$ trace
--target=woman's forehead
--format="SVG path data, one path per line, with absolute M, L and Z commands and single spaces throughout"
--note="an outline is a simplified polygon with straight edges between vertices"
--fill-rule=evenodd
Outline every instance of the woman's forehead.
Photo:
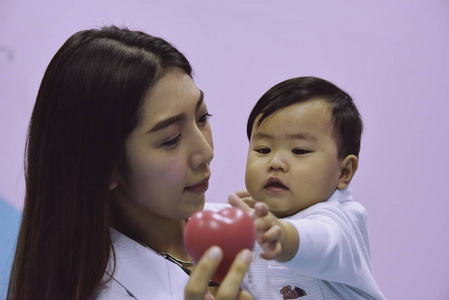
M 201 90 L 196 85 L 192 78 L 183 71 L 181 70 L 176 70 L 168 73 L 155 84 L 146 98 L 142 106 L 141 121 L 147 123 L 156 124 L 163 120 L 171 118 L 181 114 L 186 114 L 195 113 L 204 102 L 204 96 Z

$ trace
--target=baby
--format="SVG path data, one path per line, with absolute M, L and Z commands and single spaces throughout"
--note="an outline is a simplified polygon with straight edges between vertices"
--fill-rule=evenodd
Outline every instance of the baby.
M 258 101 L 250 114 L 247 126 L 249 145 L 245 179 L 248 192 L 239 192 L 229 197 L 229 203 L 245 210 L 253 216 L 258 233 L 258 244 L 255 250 L 257 255 L 247 275 L 246 286 L 256 299 L 294 299 L 303 297 L 307 299 L 385 299 L 374 278 L 371 263 L 366 211 L 360 203 L 353 201 L 349 185 L 357 170 L 363 124 L 359 113 L 351 97 L 335 85 L 323 79 L 312 77 L 300 77 L 284 81 L 269 89 Z

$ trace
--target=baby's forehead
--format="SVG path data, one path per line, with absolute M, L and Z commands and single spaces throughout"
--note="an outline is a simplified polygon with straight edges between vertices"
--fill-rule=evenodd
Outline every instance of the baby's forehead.
M 275 110 L 265 111 L 261 112 L 257 117 L 254 122 L 259 127 L 264 124 L 285 126 L 294 125 L 293 123 L 301 123 L 310 124 L 321 123 L 324 121 L 327 123 L 333 123 L 332 106 L 331 104 L 323 100 L 317 99 L 312 99 L 314 100 L 298 102 Z M 276 123 L 272 121 L 276 119 Z
M 275 103 L 266 107 L 262 110 L 261 110 L 256 119 L 257 122 L 260 118 L 265 119 L 275 115 L 281 113 L 295 109 L 300 108 L 304 110 L 313 108 L 316 110 L 322 111 L 324 113 L 332 113 L 333 108 L 333 104 L 329 103 L 325 98 L 312 98 L 309 99 L 291 103 L 286 105 L 281 102 L 276 106 Z
M 260 139 L 274 139 L 299 140 L 305 140 L 315 142 L 320 138 L 333 136 L 334 128 L 334 122 L 331 109 L 329 109 L 329 104 L 322 101 L 317 102 L 297 103 L 278 110 L 264 117 L 261 113 L 253 124 L 253 138 Z

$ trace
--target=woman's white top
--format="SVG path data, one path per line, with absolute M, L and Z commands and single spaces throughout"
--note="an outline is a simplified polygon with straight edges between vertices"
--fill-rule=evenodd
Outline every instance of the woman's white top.
M 285 219 L 293 224 L 299 232 L 301 241 L 298 252 L 293 259 L 285 263 L 264 260 L 259 257 L 260 247 L 255 247 L 256 256 L 246 277 L 242 288 L 250 291 L 257 299 L 377 299 L 385 299 L 374 279 L 371 263 L 366 211 L 360 203 L 353 201 L 350 189 L 339 191 L 338 189 L 328 200 L 313 206 Z M 112 276 L 106 275 L 111 280 L 96 294 L 95 300 L 147 299 L 176 300 L 184 299 L 184 289 L 189 279 L 188 275 L 178 266 L 159 255 L 155 252 L 111 228 L 111 234 L 116 255 L 116 268 Z M 229 206 L 222 203 L 206 203 L 205 210 L 217 211 Z
M 149 299 L 174 300 L 184 299 L 184 289 L 190 277 L 178 266 L 159 255 L 154 251 L 142 245 L 119 232 L 111 228 L 110 230 L 116 256 L 116 261 L 115 270 L 111 277 L 105 273 L 105 278 L 110 277 L 110 281 L 101 289 L 97 293 L 94 299 L 99 300 L 121 300 L 130 299 L 145 300 Z

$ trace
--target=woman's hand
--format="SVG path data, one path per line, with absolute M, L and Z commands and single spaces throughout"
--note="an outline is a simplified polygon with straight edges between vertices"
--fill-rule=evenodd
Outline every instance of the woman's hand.
M 225 278 L 220 285 L 215 298 L 208 292 L 208 287 L 209 281 L 218 267 L 223 256 L 222 250 L 216 246 L 212 246 L 202 257 L 191 274 L 189 281 L 184 290 L 185 300 L 203 300 L 207 299 L 226 300 L 232 300 L 236 299 L 241 300 L 249 300 L 254 298 L 249 293 L 240 289 L 240 285 L 248 269 L 253 257 L 251 251 L 245 249 L 238 254 Z

